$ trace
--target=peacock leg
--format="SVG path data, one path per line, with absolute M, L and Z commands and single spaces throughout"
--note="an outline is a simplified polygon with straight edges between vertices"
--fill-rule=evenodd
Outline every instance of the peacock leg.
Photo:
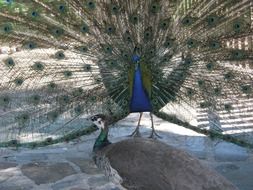
M 150 112 L 151 121 L 152 125 L 152 131 L 150 136 L 148 137 L 151 138 L 156 138 L 154 137 L 163 138 L 161 136 L 157 134 L 154 128 L 154 125 L 152 113 Z
M 140 123 L 143 112 L 140 112 L 140 115 L 138 123 L 136 128 L 132 134 L 128 136 L 130 136 L 133 137 L 131 136 L 137 137 L 141 137 L 139 130 Z

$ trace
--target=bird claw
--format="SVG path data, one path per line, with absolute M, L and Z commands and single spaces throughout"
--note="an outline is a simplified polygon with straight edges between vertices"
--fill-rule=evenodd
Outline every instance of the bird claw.
M 130 135 L 127 136 L 130 137 L 141 137 L 141 135 L 139 131 L 140 130 L 136 130 Z
M 157 134 L 155 130 L 152 130 L 151 135 L 150 134 L 149 138 L 153 138 L 156 139 L 156 137 L 161 139 L 162 137 L 161 136 Z

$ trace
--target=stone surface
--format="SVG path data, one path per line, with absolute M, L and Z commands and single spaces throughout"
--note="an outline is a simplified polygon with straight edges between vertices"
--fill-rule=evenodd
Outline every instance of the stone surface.
M 95 139 L 99 134 L 99 130 L 89 135 L 84 136 L 77 140 L 66 143 L 61 143 L 35 149 L 21 148 L 0 148 L 0 190 L 123 190 L 123 187 L 106 180 L 103 176 L 103 171 L 97 169 L 94 164 L 92 158 L 92 149 Z M 193 155 L 202 159 L 201 163 L 215 169 L 221 174 L 242 190 L 252 190 L 253 184 L 252 178 L 253 174 L 253 150 L 249 150 L 220 140 L 212 140 L 205 136 L 185 128 L 162 120 L 154 116 L 155 127 L 157 131 L 163 138 L 158 140 L 177 149 L 184 150 Z M 109 136 L 110 141 L 114 143 L 125 140 L 127 135 L 131 134 L 135 128 L 140 114 L 131 114 L 126 118 L 117 123 L 110 129 Z M 144 113 L 142 118 L 140 130 L 143 137 L 148 137 L 151 131 L 150 122 L 150 118 L 148 113 Z M 62 163 L 65 163 L 66 170 L 61 170 Z M 45 183 L 37 185 L 35 181 Z M 177 176 L 181 183 L 182 178 Z M 43 162 L 43 165 L 35 164 Z M 182 165 L 177 168 L 183 169 Z M 173 156 L 172 153 L 167 156 Z M 183 190 L 187 190 L 185 187 Z
M 117 187 L 113 188 L 110 190 L 121 190 Z
M 236 166 L 235 164 L 226 164 L 216 167 L 216 168 L 219 172 L 225 176 L 236 185 L 242 190 L 252 190 L 253 188 L 253 182 L 252 178 L 253 174 L 253 163 L 247 162 L 236 162 Z
M 208 154 L 206 150 L 203 150 L 207 147 L 204 146 L 206 142 L 206 138 L 205 137 L 201 137 L 197 138 L 187 137 L 186 139 L 186 143 L 187 149 L 188 149 L 196 156 L 200 159 L 206 159 Z
M 88 159 L 76 158 L 69 158 L 71 159 L 67 159 L 77 165 L 79 168 L 80 166 L 80 168 L 83 173 L 90 174 L 94 174 L 101 173 L 101 170 L 98 169 L 94 163 L 93 160 Z
M 221 142 L 217 144 L 214 151 L 216 161 L 246 161 L 249 156 L 249 155 L 246 149 L 234 144 L 225 142 Z
M 55 182 L 67 176 L 71 175 L 75 173 L 74 169 L 67 163 L 60 163 L 50 164 L 41 162 L 39 163 L 31 163 L 23 165 L 21 168 L 22 173 L 26 176 L 31 179 L 37 184 L 42 184 Z
M 220 166 L 216 167 L 216 171 L 217 170 L 223 173 L 229 172 L 241 169 L 236 165 L 234 164 L 221 164 L 223 165 L 218 165 Z
M 8 162 L 0 162 L 0 170 L 3 170 L 9 168 L 15 167 L 18 165 L 16 163 Z
M 53 190 L 50 186 L 49 184 L 44 184 L 37 186 L 36 184 L 32 190 Z
M 13 176 L 7 180 L 3 183 L 0 183 L 0 189 L 3 190 L 31 190 L 33 188 L 34 184 L 31 180 L 27 179 L 24 175 L 23 177 L 21 173 L 22 172 L 16 171 L 17 175 L 15 176 Z
M 88 179 L 88 184 L 92 187 L 98 186 L 102 186 L 106 184 L 108 181 L 108 179 L 104 176 L 93 176 Z
M 17 155 L 16 158 L 15 158 L 18 163 L 26 163 L 31 161 L 36 162 L 42 162 L 48 159 L 48 156 L 46 154 L 42 153 L 27 153 L 25 154 Z
M 0 172 L 0 183 L 2 183 L 9 179 L 10 178 L 14 176 L 14 174 L 10 172 Z
M 68 190 L 73 187 L 81 187 L 85 189 L 87 189 L 90 187 L 87 185 L 87 181 L 88 177 L 86 174 L 79 174 L 75 175 L 72 175 L 65 178 L 61 180 L 56 182 L 56 183 L 51 186 L 53 190 L 66 190 L 64 189 Z
M 20 186 L 12 185 L 6 186 L 8 185 L 0 185 L 0 188 L 4 190 L 31 190 L 32 186 L 33 185 L 28 186 L 24 187 L 26 186 Z

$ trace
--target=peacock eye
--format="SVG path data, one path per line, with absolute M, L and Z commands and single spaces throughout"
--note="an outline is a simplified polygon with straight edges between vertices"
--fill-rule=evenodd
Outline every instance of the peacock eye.
M 98 121 L 99 124 L 101 124 L 101 121 Z

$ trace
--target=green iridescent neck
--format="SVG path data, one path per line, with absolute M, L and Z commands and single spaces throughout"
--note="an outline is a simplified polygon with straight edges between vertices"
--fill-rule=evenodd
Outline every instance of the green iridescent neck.
M 101 131 L 95 142 L 94 146 L 93 147 L 93 151 L 96 151 L 103 148 L 104 147 L 110 144 L 111 144 L 108 139 L 108 128 L 104 128 L 106 129 L 101 129 Z

